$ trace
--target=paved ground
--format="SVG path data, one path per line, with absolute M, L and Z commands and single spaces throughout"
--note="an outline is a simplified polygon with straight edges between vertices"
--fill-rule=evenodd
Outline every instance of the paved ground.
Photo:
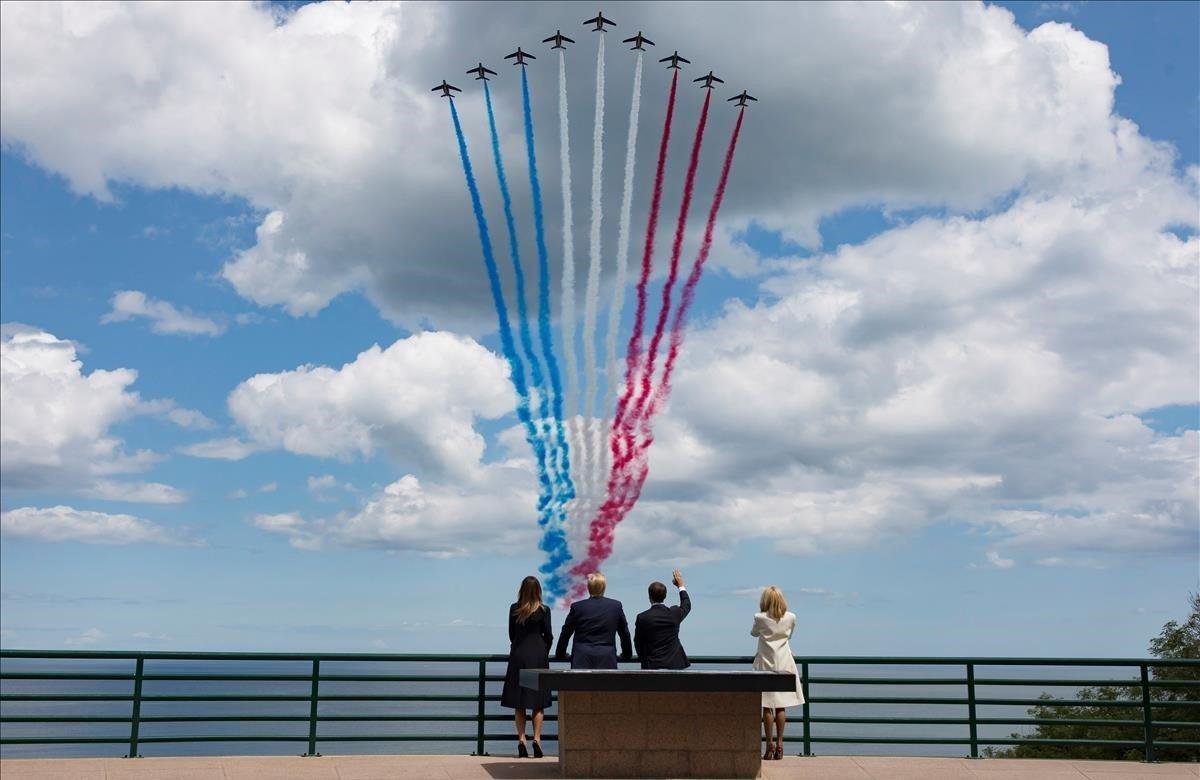
M 317 758 L 283 757 L 248 757 L 9 760 L 0 761 L 0 776 L 5 780 L 270 780 L 286 778 L 300 780 L 514 780 L 558 777 L 557 759 L 519 760 L 503 757 L 476 758 L 468 756 L 328 756 Z M 1144 778 L 1200 778 L 1200 764 L 1151 764 L 1093 761 L 859 757 L 791 757 L 764 764 L 763 780 L 959 780 L 1129 780 Z

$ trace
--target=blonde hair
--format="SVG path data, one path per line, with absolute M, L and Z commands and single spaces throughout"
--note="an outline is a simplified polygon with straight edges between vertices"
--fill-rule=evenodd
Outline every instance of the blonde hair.
M 763 590 L 760 600 L 760 610 L 768 615 L 775 620 L 780 620 L 785 614 L 788 608 L 786 599 L 782 591 L 775 586 L 769 586 Z
M 587 588 L 590 596 L 595 597 L 603 596 L 606 589 L 606 578 L 602 573 L 597 572 L 588 575 L 587 580 Z
M 519 624 L 524 624 L 536 613 L 543 608 L 541 584 L 536 577 L 528 576 L 523 579 L 519 590 L 516 611 L 516 619 Z

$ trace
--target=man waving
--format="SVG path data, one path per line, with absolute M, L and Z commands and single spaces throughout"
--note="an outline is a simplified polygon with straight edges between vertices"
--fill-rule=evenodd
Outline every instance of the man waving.
M 681 573 L 677 568 L 673 573 L 672 581 L 679 591 L 679 606 L 668 606 L 663 603 L 667 594 L 667 588 L 663 583 L 655 581 L 648 586 L 648 593 L 651 607 L 638 615 L 635 622 L 634 643 L 642 669 L 686 669 L 690 664 L 679 639 L 680 625 L 691 611 L 691 602 Z

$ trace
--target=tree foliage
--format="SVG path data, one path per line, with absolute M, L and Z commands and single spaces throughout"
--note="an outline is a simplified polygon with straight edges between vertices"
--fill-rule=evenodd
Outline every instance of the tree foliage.
M 1096 724 L 1039 724 L 1031 734 L 1013 733 L 1011 737 L 1053 740 L 1073 739 L 1131 741 L 1142 743 L 1144 735 L 1141 685 L 1137 684 L 1085 688 L 1078 691 L 1076 699 L 1103 702 L 1136 701 L 1140 706 L 1093 704 L 1045 704 L 1028 709 L 1029 717 L 1048 720 L 1068 720 L 1124 721 L 1128 725 Z M 1101 759 L 1116 760 L 1139 760 L 1145 757 L 1143 746 L 1026 744 L 983 751 L 990 757 Z M 1185 622 L 1169 621 L 1148 645 L 1152 657 L 1163 659 L 1200 659 L 1200 593 L 1190 596 L 1190 613 Z M 1150 668 L 1151 699 L 1160 702 L 1200 702 L 1200 687 L 1154 687 L 1153 681 L 1200 682 L 1200 666 L 1157 666 Z M 1153 707 L 1154 722 L 1177 722 L 1193 724 L 1185 727 L 1155 726 L 1155 740 L 1200 743 L 1200 729 L 1194 726 L 1200 719 L 1200 706 L 1166 705 Z M 1164 761 L 1200 761 L 1200 748 L 1164 746 L 1160 742 L 1155 749 L 1155 758 Z M 1052 699 L 1048 693 L 1041 698 Z

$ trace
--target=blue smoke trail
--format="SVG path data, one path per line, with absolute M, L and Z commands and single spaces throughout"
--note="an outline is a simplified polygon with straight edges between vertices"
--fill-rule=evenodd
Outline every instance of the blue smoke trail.
M 545 426 L 550 414 L 549 402 L 538 356 L 534 346 L 530 328 L 526 300 L 525 281 L 510 193 L 505 172 L 488 82 L 484 80 L 484 90 L 492 147 L 508 234 L 510 255 L 514 270 L 520 339 L 525 356 L 529 363 L 533 387 L 537 390 L 540 402 L 539 417 Z M 546 467 L 553 470 L 555 466 L 553 457 Z M 543 437 L 548 438 L 549 429 L 543 426 Z
M 545 241 L 542 199 L 537 167 L 530 95 L 526 71 L 522 68 L 522 92 L 525 136 L 534 213 L 536 242 L 539 268 L 539 299 L 538 324 L 553 395 L 553 413 L 557 438 L 561 445 L 561 468 L 558 473 L 558 503 L 565 522 L 565 504 L 575 497 L 575 488 L 570 476 L 570 453 L 565 429 L 560 371 L 554 352 L 550 320 L 549 288 L 550 284 L 548 254 Z M 558 596 L 565 594 L 566 582 L 561 582 L 557 575 L 552 575 L 547 586 L 553 595 Z M 565 538 L 561 527 L 555 531 L 562 540 L 562 553 L 567 554 Z M 559 558 L 554 552 L 551 559 L 563 562 L 566 558 Z M 549 560 L 543 570 L 551 565 Z M 557 564 L 548 570 L 557 569 Z
M 549 477 L 544 467 L 545 457 L 544 443 L 537 432 L 530 413 L 528 391 L 525 380 L 523 363 L 515 348 L 500 280 L 493 254 L 489 231 L 455 103 L 449 99 L 450 109 L 465 177 L 471 200 L 494 305 L 497 313 L 502 351 L 510 367 L 512 381 L 517 394 L 517 416 L 525 428 L 527 440 L 533 449 L 537 460 L 537 475 L 541 490 L 538 501 L 539 525 L 550 519 L 544 513 L 553 492 Z M 567 559 L 564 540 L 562 558 Z
M 520 339 L 525 356 L 530 365 L 531 380 L 539 395 L 539 418 L 543 423 L 543 437 L 552 444 L 549 452 L 542 451 L 546 458 L 540 466 L 551 472 L 557 497 L 549 497 L 547 506 L 540 505 L 539 525 L 546 529 L 541 545 L 554 560 L 564 560 L 570 557 L 564 543 L 552 538 L 551 510 L 556 516 L 562 514 L 562 505 L 574 495 L 569 476 L 559 468 L 556 443 L 548 428 L 551 413 L 550 400 L 529 325 L 524 276 L 511 198 L 504 167 L 489 85 L 485 80 L 483 85 L 493 152 L 508 234 L 510 254 L 514 270 Z M 538 276 L 543 294 L 548 283 L 543 240 L 540 265 L 546 277 Z M 566 444 L 560 421 L 556 420 L 558 439 L 564 451 L 562 457 L 566 460 Z M 549 328 L 548 293 L 545 302 L 545 329 Z M 540 219 L 540 193 L 536 194 L 535 211 Z M 526 136 L 527 142 L 531 137 L 527 110 Z M 561 595 L 547 584 L 552 596 Z M 564 547 L 559 555 L 558 546 Z M 548 352 L 550 360 L 553 352 Z

